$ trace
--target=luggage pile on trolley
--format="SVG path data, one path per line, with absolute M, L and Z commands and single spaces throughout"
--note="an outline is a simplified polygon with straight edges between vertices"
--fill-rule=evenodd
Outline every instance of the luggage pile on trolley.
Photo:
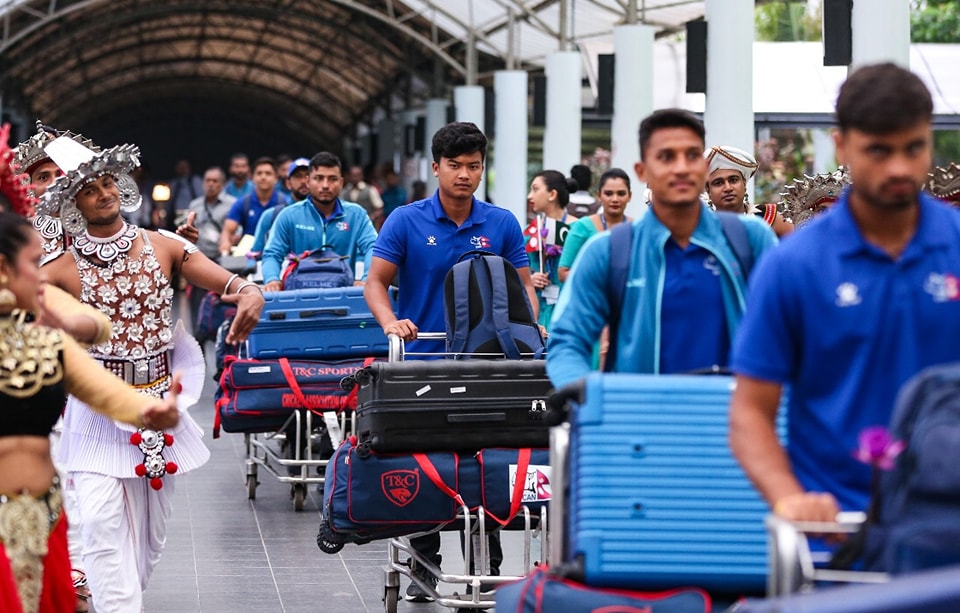
M 264 293 L 265 305 L 258 324 L 244 345 L 224 358 L 216 399 L 214 438 L 218 438 L 221 431 L 244 434 L 246 451 L 246 482 L 249 499 L 255 499 L 260 467 L 282 482 L 290 484 L 295 511 L 302 511 L 309 485 L 323 483 L 323 472 L 331 454 L 351 428 L 353 411 L 356 407 L 356 390 L 343 389 L 341 381 L 378 359 L 386 359 L 388 349 L 387 338 L 366 305 L 361 287 L 313 288 Z
M 326 553 L 337 553 L 347 544 L 389 539 L 384 585 L 385 611 L 395 612 L 400 595 L 400 574 L 418 582 L 417 567 L 428 568 L 443 584 L 464 585 L 464 590 L 446 594 L 429 585 L 420 585 L 440 605 L 465 609 L 493 607 L 492 596 L 480 589 L 518 580 L 520 576 L 504 576 L 491 572 L 488 535 L 503 530 L 522 530 L 524 573 L 546 561 L 545 529 L 551 490 L 547 399 L 552 391 L 543 360 L 467 360 L 449 359 L 404 361 L 403 342 L 392 335 L 390 358 L 358 370 L 353 379 L 358 398 L 354 434 L 340 446 L 327 466 L 318 546 Z M 410 545 L 409 538 L 440 531 L 461 531 L 464 548 L 464 571 L 448 574 Z M 419 339 L 444 338 L 441 334 L 421 334 Z

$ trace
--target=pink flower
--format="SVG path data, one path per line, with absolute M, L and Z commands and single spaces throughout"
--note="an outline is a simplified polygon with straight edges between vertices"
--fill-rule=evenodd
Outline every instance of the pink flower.
M 894 467 L 894 461 L 905 448 L 905 444 L 901 441 L 894 441 L 886 428 L 881 426 L 875 426 L 864 429 L 860 434 L 858 440 L 859 447 L 854 454 L 855 458 L 875 468 L 889 470 Z

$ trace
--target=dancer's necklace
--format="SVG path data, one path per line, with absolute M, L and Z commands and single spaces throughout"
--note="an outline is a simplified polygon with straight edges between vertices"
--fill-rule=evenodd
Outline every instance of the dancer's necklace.
M 93 256 L 105 263 L 109 263 L 121 255 L 129 252 L 137 235 L 137 227 L 124 222 L 123 227 L 114 235 L 102 238 L 91 236 L 88 231 L 77 237 L 74 243 L 75 248 L 83 255 L 89 257 Z

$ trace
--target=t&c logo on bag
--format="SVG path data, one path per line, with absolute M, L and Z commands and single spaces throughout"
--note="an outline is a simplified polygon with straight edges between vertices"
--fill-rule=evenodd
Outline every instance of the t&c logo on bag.
M 415 499 L 419 491 L 420 483 L 420 474 L 418 470 L 394 470 L 381 474 L 381 480 L 382 492 L 391 503 L 399 507 L 403 507 L 407 505 Z

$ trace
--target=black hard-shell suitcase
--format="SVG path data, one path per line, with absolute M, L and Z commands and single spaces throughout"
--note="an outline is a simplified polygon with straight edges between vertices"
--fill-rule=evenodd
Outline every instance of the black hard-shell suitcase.
M 546 419 L 546 401 L 552 387 L 546 374 L 544 360 L 418 360 L 414 361 L 375 363 L 359 371 L 355 377 L 358 385 L 357 431 L 359 444 L 378 452 L 471 451 L 492 447 L 520 448 L 549 446 L 549 429 Z

